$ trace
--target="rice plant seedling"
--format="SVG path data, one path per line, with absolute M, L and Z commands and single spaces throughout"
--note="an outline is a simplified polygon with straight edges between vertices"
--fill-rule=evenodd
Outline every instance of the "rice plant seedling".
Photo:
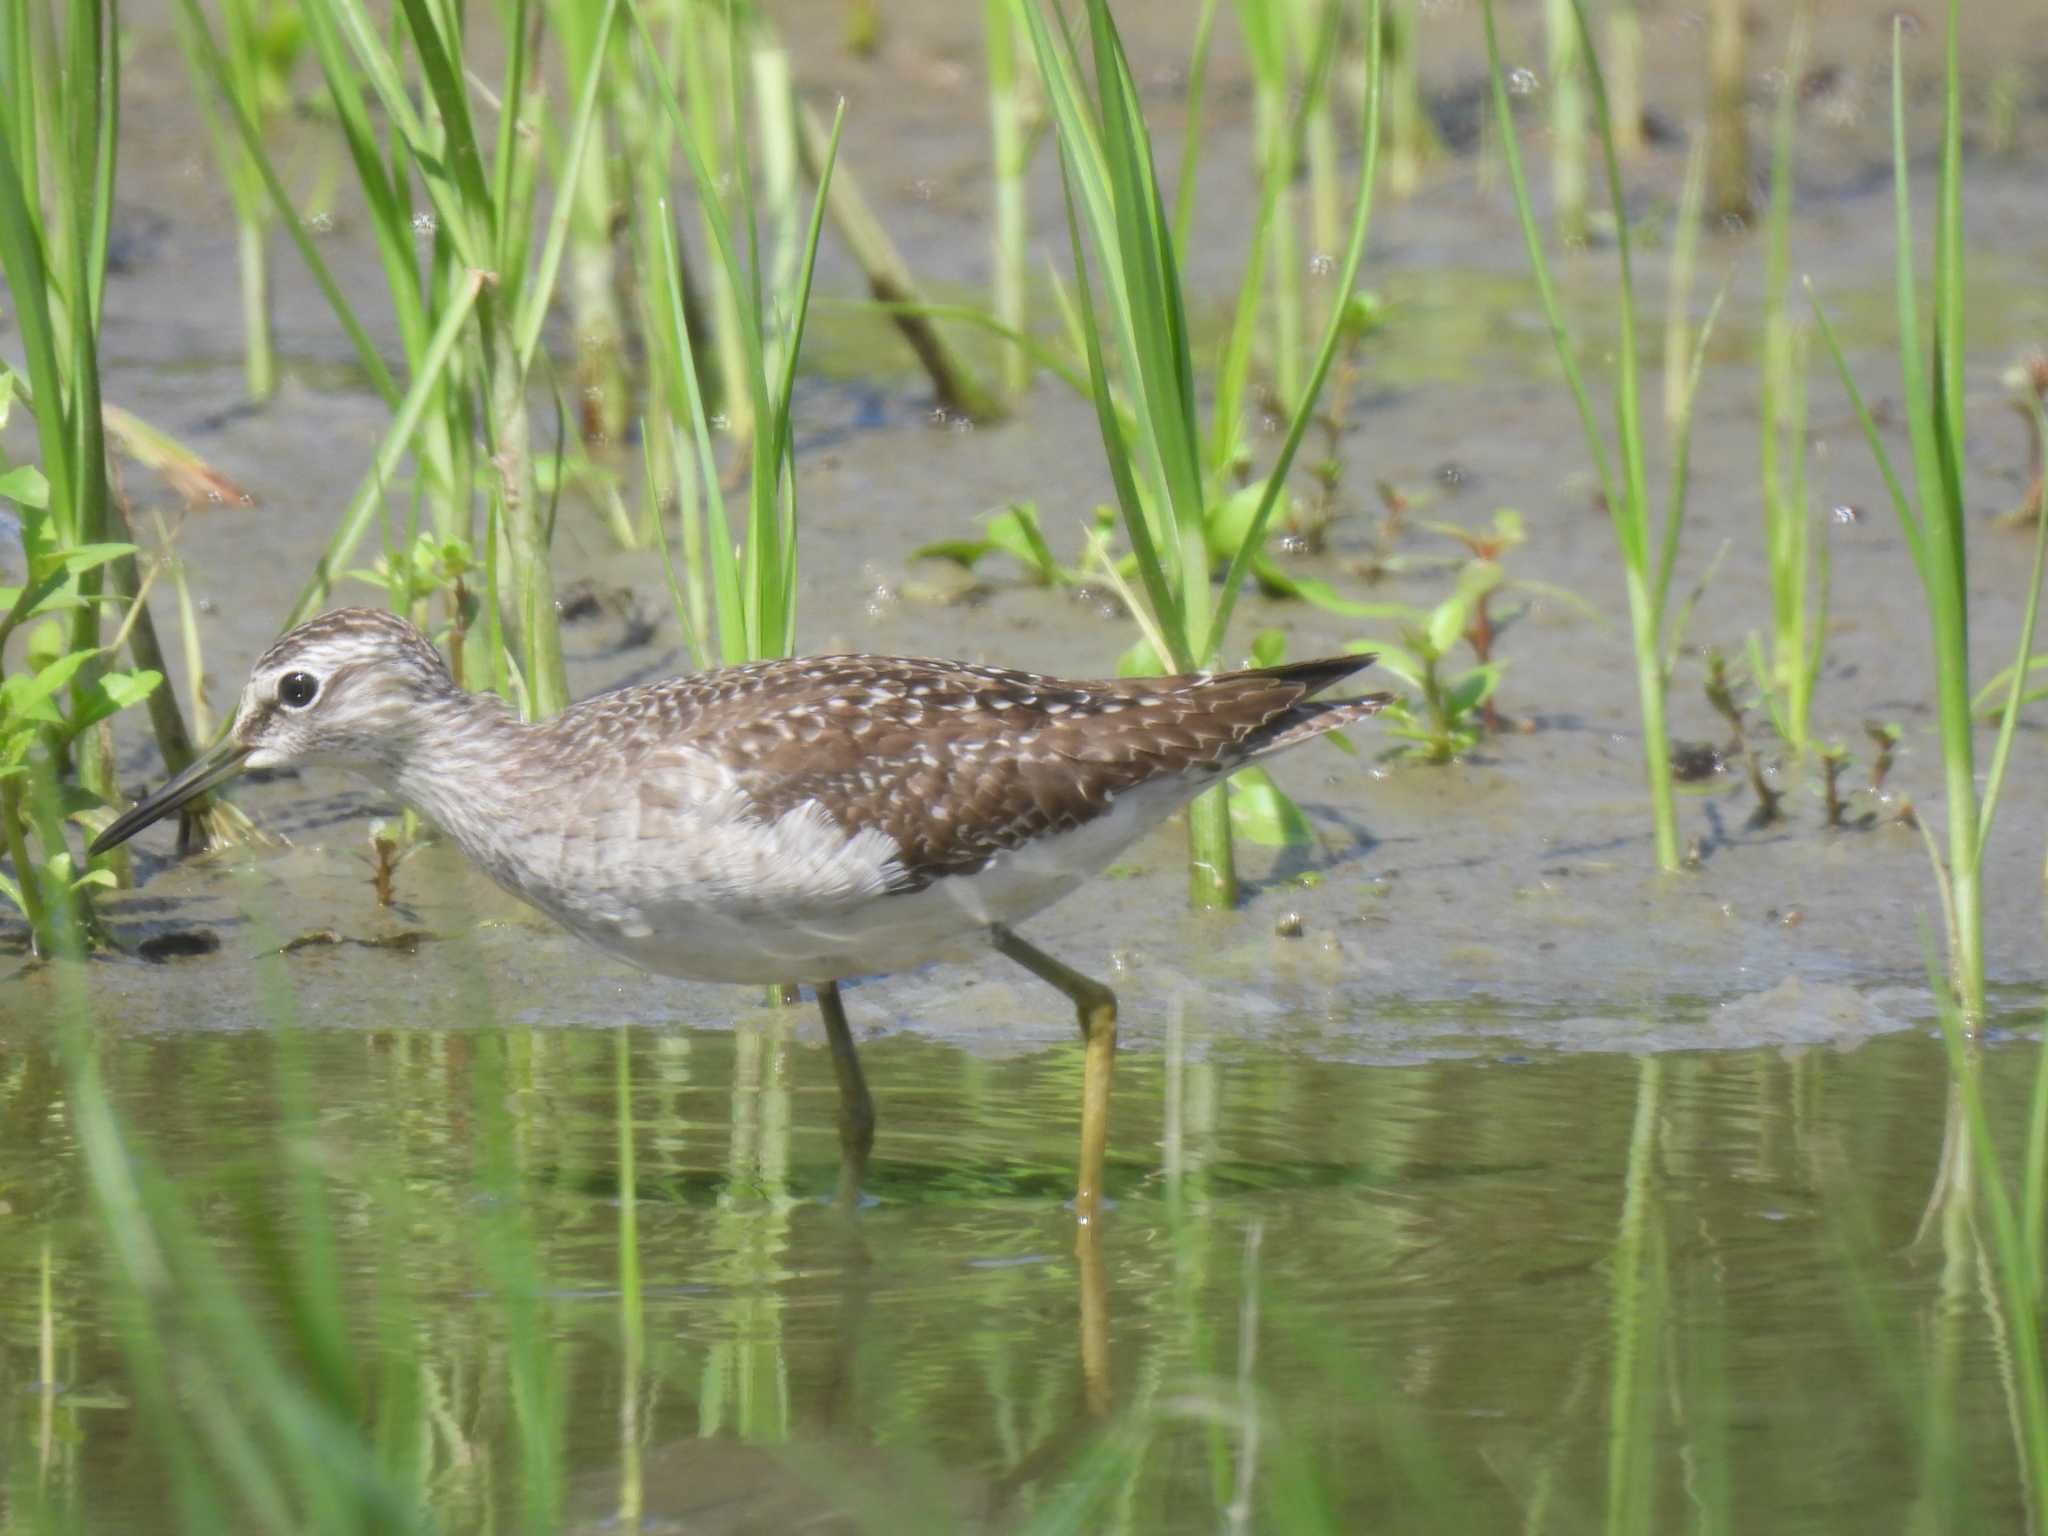
M 0 425 L 19 403 L 34 413 L 39 464 L 0 464 L 0 493 L 19 513 L 23 566 L 18 584 L 0 585 L 0 837 L 14 876 L 0 876 L 0 895 L 25 915 L 36 947 L 47 952 L 69 931 L 90 933 L 90 886 L 115 882 L 111 868 L 88 869 L 68 849 L 65 822 L 97 813 L 117 798 L 107 719 L 158 688 L 160 672 L 116 664 L 127 630 L 105 633 L 111 596 L 134 579 L 120 573 L 134 546 L 114 537 L 98 359 L 118 116 L 118 55 L 110 8 L 98 3 L 13 6 L 0 24 L 0 271 L 6 280 L 25 371 L 0 366 Z
M 1241 417 L 1255 355 L 1262 365 L 1267 414 L 1288 418 L 1299 406 L 1306 367 L 1323 319 L 1315 315 L 1310 278 L 1327 278 L 1334 269 L 1333 254 L 1344 240 L 1334 104 L 1344 30 L 1341 0 L 1238 0 L 1236 10 L 1252 65 L 1255 109 L 1254 147 L 1261 191 L 1255 237 L 1219 368 L 1212 457 L 1228 456 L 1241 471 L 1250 464 Z M 1197 147 L 1191 138 L 1183 155 L 1179 196 L 1191 197 Z M 1296 182 L 1306 181 L 1309 217 L 1302 218 Z M 1327 299 L 1329 309 L 1339 309 L 1352 296 L 1342 290 Z M 1263 286 L 1267 302 L 1262 314 L 1258 303 Z M 1207 37 L 1198 33 L 1197 48 L 1206 48 Z
M 622 201 L 612 143 L 616 131 L 612 119 L 630 98 L 600 87 L 604 97 L 587 133 L 580 165 L 561 165 L 557 182 L 574 201 L 565 261 L 567 292 L 575 347 L 574 394 L 583 442 L 599 453 L 621 446 L 634 409 L 633 389 L 627 366 L 627 342 L 615 230 Z M 581 0 L 547 0 L 549 31 L 560 42 L 564 69 L 571 80 L 616 75 L 616 66 L 598 56 L 600 46 L 616 46 L 604 7 Z
M 1263 554 L 1266 533 L 1319 394 L 1342 341 L 1369 223 L 1379 136 L 1380 12 L 1375 0 L 1368 21 L 1369 83 L 1358 181 L 1346 254 L 1336 270 L 1331 313 L 1314 361 L 1302 380 L 1286 439 L 1259 489 L 1239 503 L 1227 561 L 1218 561 L 1210 524 L 1232 494 L 1212 468 L 1237 456 L 1238 426 L 1220 380 L 1210 440 L 1230 445 L 1229 454 L 1204 456 L 1188 324 L 1176 253 L 1135 88 L 1109 9 L 1093 0 L 1087 13 L 1095 89 L 1090 92 L 1077 43 L 1054 13 L 1018 0 L 1057 129 L 1073 253 L 1076 322 L 1089 367 L 1091 392 L 1138 578 L 1139 618 L 1157 660 L 1179 671 L 1206 668 L 1221 652 L 1238 592 Z M 1190 807 L 1190 898 L 1201 907 L 1233 905 L 1236 886 L 1226 800 L 1213 792 Z M 1290 157 L 1268 159 L 1254 241 L 1262 243 L 1280 197 L 1276 166 L 1292 166 Z M 1327 61 L 1336 13 L 1328 12 L 1317 54 Z M 1233 349 L 1248 330 L 1242 297 Z M 1097 326 L 1096 281 L 1104 286 L 1103 326 Z M 1084 238 L 1096 252 L 1093 273 L 1083 252 Z M 1112 351 L 1122 391 L 1110 383 Z M 1216 565 L 1226 565 L 1220 588 L 1213 583 Z
M 813 274 L 838 144 L 839 122 L 832 129 L 789 292 L 777 293 L 764 262 L 746 168 L 744 136 L 733 126 L 740 173 L 727 189 L 706 154 L 708 135 L 692 126 L 641 11 L 631 0 L 623 0 L 638 35 L 641 55 L 689 167 L 721 286 L 735 295 L 741 322 L 733 334 L 745 362 L 730 378 L 745 385 L 752 430 L 745 518 L 736 535 L 715 453 L 671 220 L 662 199 L 661 343 L 654 353 L 667 371 L 657 384 L 671 414 L 665 426 L 683 505 L 684 574 L 678 576 L 664 536 L 661 549 L 678 620 L 700 665 L 730 664 L 790 654 L 795 638 L 797 519 L 791 405 Z M 728 53 L 737 53 L 737 32 L 728 32 Z
M 1692 351 L 1691 373 L 1671 435 L 1669 491 L 1661 529 L 1654 532 L 1640 400 L 1640 365 L 1631 242 L 1604 80 L 1582 0 L 1571 0 L 1583 69 L 1588 84 L 1614 218 L 1619 277 L 1616 305 L 1619 328 L 1612 385 L 1617 469 L 1595 417 L 1579 364 L 1580 349 L 1566 324 L 1550 273 L 1516 139 L 1508 83 L 1501 60 L 1491 0 L 1482 4 L 1496 118 L 1529 259 L 1563 373 L 1576 407 L 1621 560 L 1631 622 L 1656 864 L 1663 870 L 1676 872 L 1681 862 L 1665 708 L 1674 639 L 1666 635 L 1669 591 L 1685 511 L 1690 421 L 1711 312 Z
M 804 209 L 797 193 L 804 178 L 822 193 L 827 216 L 866 280 L 875 307 L 890 318 L 930 380 L 939 408 L 950 416 L 992 420 L 1001 405 L 936 321 L 954 311 L 926 301 L 910 268 L 838 156 L 833 129 L 793 91 L 787 52 L 759 8 L 708 0 L 646 10 L 646 66 L 617 69 L 608 84 L 619 111 L 635 191 L 625 210 L 637 338 L 644 354 L 643 429 L 647 447 L 639 513 L 621 531 L 629 545 L 652 545 L 665 510 L 682 514 L 685 568 L 701 573 L 705 558 L 693 534 L 699 475 L 688 391 L 699 393 L 714 431 L 728 440 L 735 462 L 748 460 L 756 425 L 753 350 L 765 345 L 767 365 L 776 371 L 804 265 Z M 703 260 L 695 265 L 674 224 L 682 208 L 672 196 L 680 147 L 694 185 L 710 185 L 727 204 L 714 219 L 701 198 L 693 199 Z M 671 262 L 696 380 L 685 388 L 668 293 Z M 736 283 L 720 251 L 720 222 L 748 263 L 760 262 L 760 276 Z M 657 76 L 682 107 L 672 114 L 657 101 Z
M 1946 11 L 1943 122 L 1933 228 L 1931 323 L 1923 352 L 1920 296 L 1914 251 L 1901 34 L 1894 22 L 1892 117 L 1895 196 L 1897 343 L 1908 424 L 1913 494 L 1897 473 L 1818 297 L 1814 313 L 1895 507 L 1925 597 L 1937 684 L 1937 713 L 1944 768 L 1946 857 L 1928 834 L 1947 937 L 1950 988 L 1963 1018 L 1973 1029 L 1982 1021 L 1985 997 L 1982 866 L 2009 762 L 2039 609 L 2043 556 L 2048 549 L 2048 518 L 2037 523 L 2034 559 L 2013 667 L 2007 671 L 2007 700 L 1981 791 L 1978 784 L 1970 669 L 1966 515 L 1963 476 L 1965 425 L 1960 96 L 1957 56 L 1958 7 L 1951 1 Z
M 217 60 L 209 57 L 194 31 L 194 14 L 189 8 L 178 13 L 178 35 L 205 117 L 215 159 L 229 190 L 237 227 L 237 254 L 242 301 L 245 384 L 251 401 L 269 400 L 276 386 L 276 360 L 272 326 L 272 292 L 269 238 L 275 218 L 262 170 L 228 117 L 230 113 L 258 122 L 287 102 L 287 80 L 293 60 L 303 44 L 303 24 L 296 6 L 283 0 L 221 0 L 222 43 Z M 210 87 L 215 61 L 223 66 L 218 78 L 233 95 L 233 108 L 223 107 Z
M 1272 351 L 1268 363 L 1272 393 L 1282 410 L 1291 410 L 1301 387 L 1306 314 L 1295 184 L 1309 115 L 1303 114 L 1299 136 L 1290 100 L 1295 87 L 1295 37 L 1289 0 L 1238 0 L 1237 10 L 1251 63 L 1254 83 L 1256 153 L 1263 180 L 1273 184 L 1271 215 L 1262 224 L 1264 247 L 1260 257 L 1270 285 L 1270 316 L 1264 331 Z M 1303 105 L 1311 111 L 1320 110 L 1329 97 L 1325 81 Z
M 510 657 L 498 650 L 489 664 L 530 713 L 549 714 L 567 703 L 548 552 L 553 517 L 535 489 L 525 389 L 578 203 L 572 185 L 559 186 L 543 233 L 534 223 L 543 90 L 535 56 L 537 0 L 518 0 L 504 14 L 505 51 L 495 137 L 485 133 L 459 18 L 425 0 L 406 0 L 388 34 L 358 0 L 310 0 L 304 7 L 307 32 L 361 188 L 411 378 L 404 400 L 287 199 L 255 122 L 242 110 L 226 64 L 194 0 L 182 0 L 198 60 L 220 95 L 282 219 L 350 334 L 370 379 L 405 424 L 341 518 L 322 562 L 288 618 L 301 617 L 318 606 L 383 507 L 398 457 L 421 426 L 417 505 L 427 506 L 437 538 L 463 538 L 490 551 L 493 641 L 501 608 L 514 640 Z M 565 178 L 581 169 L 593 129 L 614 4 L 601 7 L 560 154 Z M 478 536 L 471 492 L 481 476 L 488 483 L 490 534 Z M 381 138 L 372 123 L 373 105 L 387 126 Z M 495 579 L 500 545 L 505 558 L 504 582 Z
M 1809 744 L 1814 698 L 1824 656 L 1830 581 L 1827 540 L 1817 536 L 1809 504 L 1806 472 L 1808 332 L 1788 316 L 1793 141 L 1796 127 L 1797 82 L 1804 64 L 1804 10 L 1795 19 L 1776 115 L 1770 200 L 1766 221 L 1766 289 L 1760 401 L 1760 439 L 1765 541 L 1771 580 L 1772 624 L 1767 660 L 1761 642 L 1751 637 L 1752 671 L 1776 731 L 1796 756 L 1803 756 Z

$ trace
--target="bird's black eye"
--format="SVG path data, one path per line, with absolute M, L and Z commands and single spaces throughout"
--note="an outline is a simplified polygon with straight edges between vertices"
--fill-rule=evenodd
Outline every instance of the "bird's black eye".
M 318 691 L 318 681 L 310 674 L 300 670 L 284 675 L 279 681 L 277 695 L 282 704 L 295 709 L 305 708 L 314 700 Z

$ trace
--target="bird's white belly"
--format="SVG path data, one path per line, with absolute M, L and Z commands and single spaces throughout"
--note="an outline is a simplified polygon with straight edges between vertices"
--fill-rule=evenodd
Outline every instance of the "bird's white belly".
M 528 888 L 519 892 L 582 937 L 648 971 L 699 980 L 743 983 L 814 982 L 907 969 L 937 960 L 967 958 L 982 946 L 992 925 L 1018 923 L 1068 894 L 1201 787 L 1176 781 L 1134 790 L 1084 827 L 1044 838 L 999 856 L 975 873 L 944 876 L 919 889 L 886 894 L 866 880 L 796 881 L 756 889 L 746 901 L 735 901 L 732 890 L 670 882 L 655 900 L 623 883 L 612 884 L 603 900 L 565 903 Z

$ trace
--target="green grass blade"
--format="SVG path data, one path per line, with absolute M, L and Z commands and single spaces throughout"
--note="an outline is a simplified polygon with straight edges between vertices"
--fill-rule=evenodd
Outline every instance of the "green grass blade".
M 1810 302 L 1823 338 L 1892 501 L 1923 587 L 1931 586 L 1921 522 L 1885 448 L 1879 429 L 1856 383 L 1837 336 L 1809 276 L 1806 281 Z
M 459 121 L 442 123 L 450 144 L 440 144 L 414 105 L 411 90 L 399 72 L 396 58 L 368 17 L 361 0 L 306 0 L 309 9 L 324 9 L 353 54 L 426 187 L 438 221 L 437 232 L 452 241 L 465 266 L 490 271 L 496 252 L 488 231 L 472 228 L 473 213 L 487 207 L 483 173 L 472 131 L 462 149 L 454 148 L 455 138 L 469 122 L 466 97 L 430 17 L 425 17 L 419 0 L 400 0 L 430 94 L 444 115 L 452 98 Z M 426 37 L 418 35 L 416 17 L 426 20 Z
M 401 392 L 301 219 L 267 149 L 261 129 L 248 112 L 242 96 L 231 88 L 227 63 L 196 0 L 179 0 L 196 58 L 224 106 L 249 163 L 255 168 L 275 210 L 314 280 L 345 330 L 367 379 L 389 408 L 396 409 Z M 365 197 L 370 206 L 373 226 L 379 222 L 379 194 L 383 183 L 381 163 L 372 156 L 370 163 L 377 171 L 375 181 L 364 184 Z
M 712 570 L 715 619 L 718 627 L 719 659 L 729 664 L 748 659 L 738 569 L 734 558 L 732 537 L 703 398 L 695 351 L 684 308 L 681 286 L 680 254 L 676 246 L 672 216 L 664 206 L 660 221 L 662 272 L 671 345 L 679 359 L 684 413 L 691 427 L 694 456 L 701 478 L 703 515 L 710 528 L 705 543 Z
M 576 202 L 573 178 L 584 165 L 606 72 L 608 42 L 618 0 L 605 0 L 587 75 L 580 87 L 573 126 L 561 159 L 567 173 L 557 190 L 539 260 L 519 293 L 513 325 L 514 346 L 518 369 L 523 376 L 530 368 L 551 299 L 571 227 Z
M 1725 283 L 1713 302 L 1697 336 L 1673 425 L 1669 490 L 1654 587 L 1655 612 L 1664 613 L 1675 568 L 1679 533 L 1683 520 L 1689 475 L 1691 435 L 1697 396 L 1706 350 L 1728 291 Z
M 1350 235 L 1321 344 L 1279 455 L 1269 471 L 1259 504 L 1225 572 L 1216 606 L 1200 655 L 1205 662 L 1220 654 L 1229 621 L 1246 575 L 1263 548 L 1265 533 L 1343 336 L 1346 303 L 1355 285 L 1368 240 L 1377 171 L 1384 64 L 1382 52 L 1381 0 L 1368 0 L 1367 93 L 1362 132 L 1359 179 Z
M 1541 231 L 1535 216 L 1520 155 L 1510 99 L 1501 62 L 1492 0 L 1482 0 L 1481 10 L 1490 72 L 1490 81 L 1500 139 L 1533 276 L 1561 366 L 1576 406 L 1602 493 L 1610 509 L 1620 506 L 1619 491 L 1610 469 L 1606 445 L 1598 425 L 1579 369 L 1575 348 L 1565 322 L 1544 251 Z
M 1895 292 L 1902 388 L 1920 496 L 1919 505 L 1922 518 L 1932 518 L 1938 495 L 1937 458 L 1928 392 L 1928 378 L 1921 353 L 1921 334 L 1916 295 L 1908 153 L 1906 144 L 1903 54 L 1903 17 L 1893 18 L 1892 140 L 1894 172 Z M 1929 580 L 1933 568 L 1922 564 L 1923 584 Z
M 438 169 L 459 193 L 459 223 L 451 233 L 472 264 L 491 270 L 496 256 L 496 210 L 485 177 L 485 167 L 470 108 L 467 85 L 448 38 L 425 0 L 398 0 L 408 23 L 407 33 L 422 76 L 436 109 L 445 143 Z M 516 113 L 518 103 L 506 100 L 499 105 L 502 112 Z M 507 281 L 510 273 L 500 271 L 500 283 Z
M 44 255 L 38 211 L 31 208 L 17 167 L 33 157 L 33 141 L 18 145 L 5 121 L 0 119 L 0 271 L 7 279 L 15 326 L 20 335 L 31 389 L 43 408 L 38 420 L 45 453 L 42 467 L 49 482 L 48 504 L 54 509 L 73 506 L 73 470 L 67 434 L 62 431 L 63 374 L 58 361 L 56 332 L 48 305 L 51 283 Z M 26 82 L 7 80 L 8 87 L 18 90 Z
M 1988 849 L 1990 835 L 2021 710 L 2021 693 L 2026 680 L 2028 658 L 2032 657 L 2044 570 L 2044 556 L 2048 556 L 2048 516 L 2036 517 L 2034 554 L 2027 600 L 2005 705 L 1978 811 L 1977 856 L 1981 861 Z M 2034 406 L 2038 429 L 2048 429 L 2048 416 L 2037 397 Z
M 1639 357 L 1630 229 L 1604 78 L 1583 0 L 1572 0 L 1602 153 L 1614 221 L 1618 264 L 1620 268 L 1618 366 L 1615 406 L 1617 433 L 1626 489 L 1626 533 L 1634 545 L 1633 560 L 1639 564 L 1647 557 L 1649 499 L 1640 414 Z
M 794 521 L 795 472 L 791 406 L 830 185 L 844 122 L 845 108 L 843 100 L 835 112 L 830 137 L 820 169 L 794 293 L 790 300 L 791 323 L 786 343 L 781 381 L 773 405 L 771 433 L 778 475 L 787 489 L 783 535 L 783 557 L 775 574 L 778 580 L 777 654 L 791 654 L 795 644 L 796 549 Z
M 365 479 L 346 510 L 309 580 L 285 620 L 286 627 L 299 623 L 323 602 L 383 503 L 383 497 L 438 386 L 466 322 L 475 307 L 484 284 L 483 274 L 472 272 L 465 287 L 448 306 Z
M 1191 47 L 1186 88 L 1183 97 L 1183 146 L 1177 173 L 1172 225 L 1174 248 L 1185 257 L 1191 226 L 1200 147 L 1206 79 L 1219 0 L 1202 0 Z M 1329 8 L 1333 15 L 1340 8 L 1333 3 Z
M 1130 457 L 1106 376 L 1099 331 L 1094 312 L 1091 283 L 1081 242 L 1079 221 L 1074 203 L 1065 137 L 1060 142 L 1060 162 L 1079 307 L 1090 372 L 1090 391 L 1127 534 L 1132 543 L 1141 580 L 1159 631 L 1177 648 L 1184 638 L 1176 592 L 1168 584 L 1130 466 Z M 1190 656 L 1172 653 L 1167 659 L 1178 668 L 1192 668 Z

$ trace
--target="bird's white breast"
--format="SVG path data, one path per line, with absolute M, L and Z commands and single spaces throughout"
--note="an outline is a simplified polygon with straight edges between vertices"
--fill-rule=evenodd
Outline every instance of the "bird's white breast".
M 557 816 L 516 818 L 523 830 L 485 829 L 466 815 L 446 826 L 493 878 L 589 941 L 652 972 L 720 982 L 818 981 L 899 970 L 972 953 L 992 925 L 1016 923 L 1065 896 L 1201 787 L 1181 779 L 1140 786 L 1085 825 L 998 855 L 977 872 L 946 875 L 909 890 L 897 843 L 875 828 L 848 833 L 817 800 L 804 800 L 773 820 L 760 816 L 722 768 L 702 758 L 618 783 L 591 785 L 580 806 Z

